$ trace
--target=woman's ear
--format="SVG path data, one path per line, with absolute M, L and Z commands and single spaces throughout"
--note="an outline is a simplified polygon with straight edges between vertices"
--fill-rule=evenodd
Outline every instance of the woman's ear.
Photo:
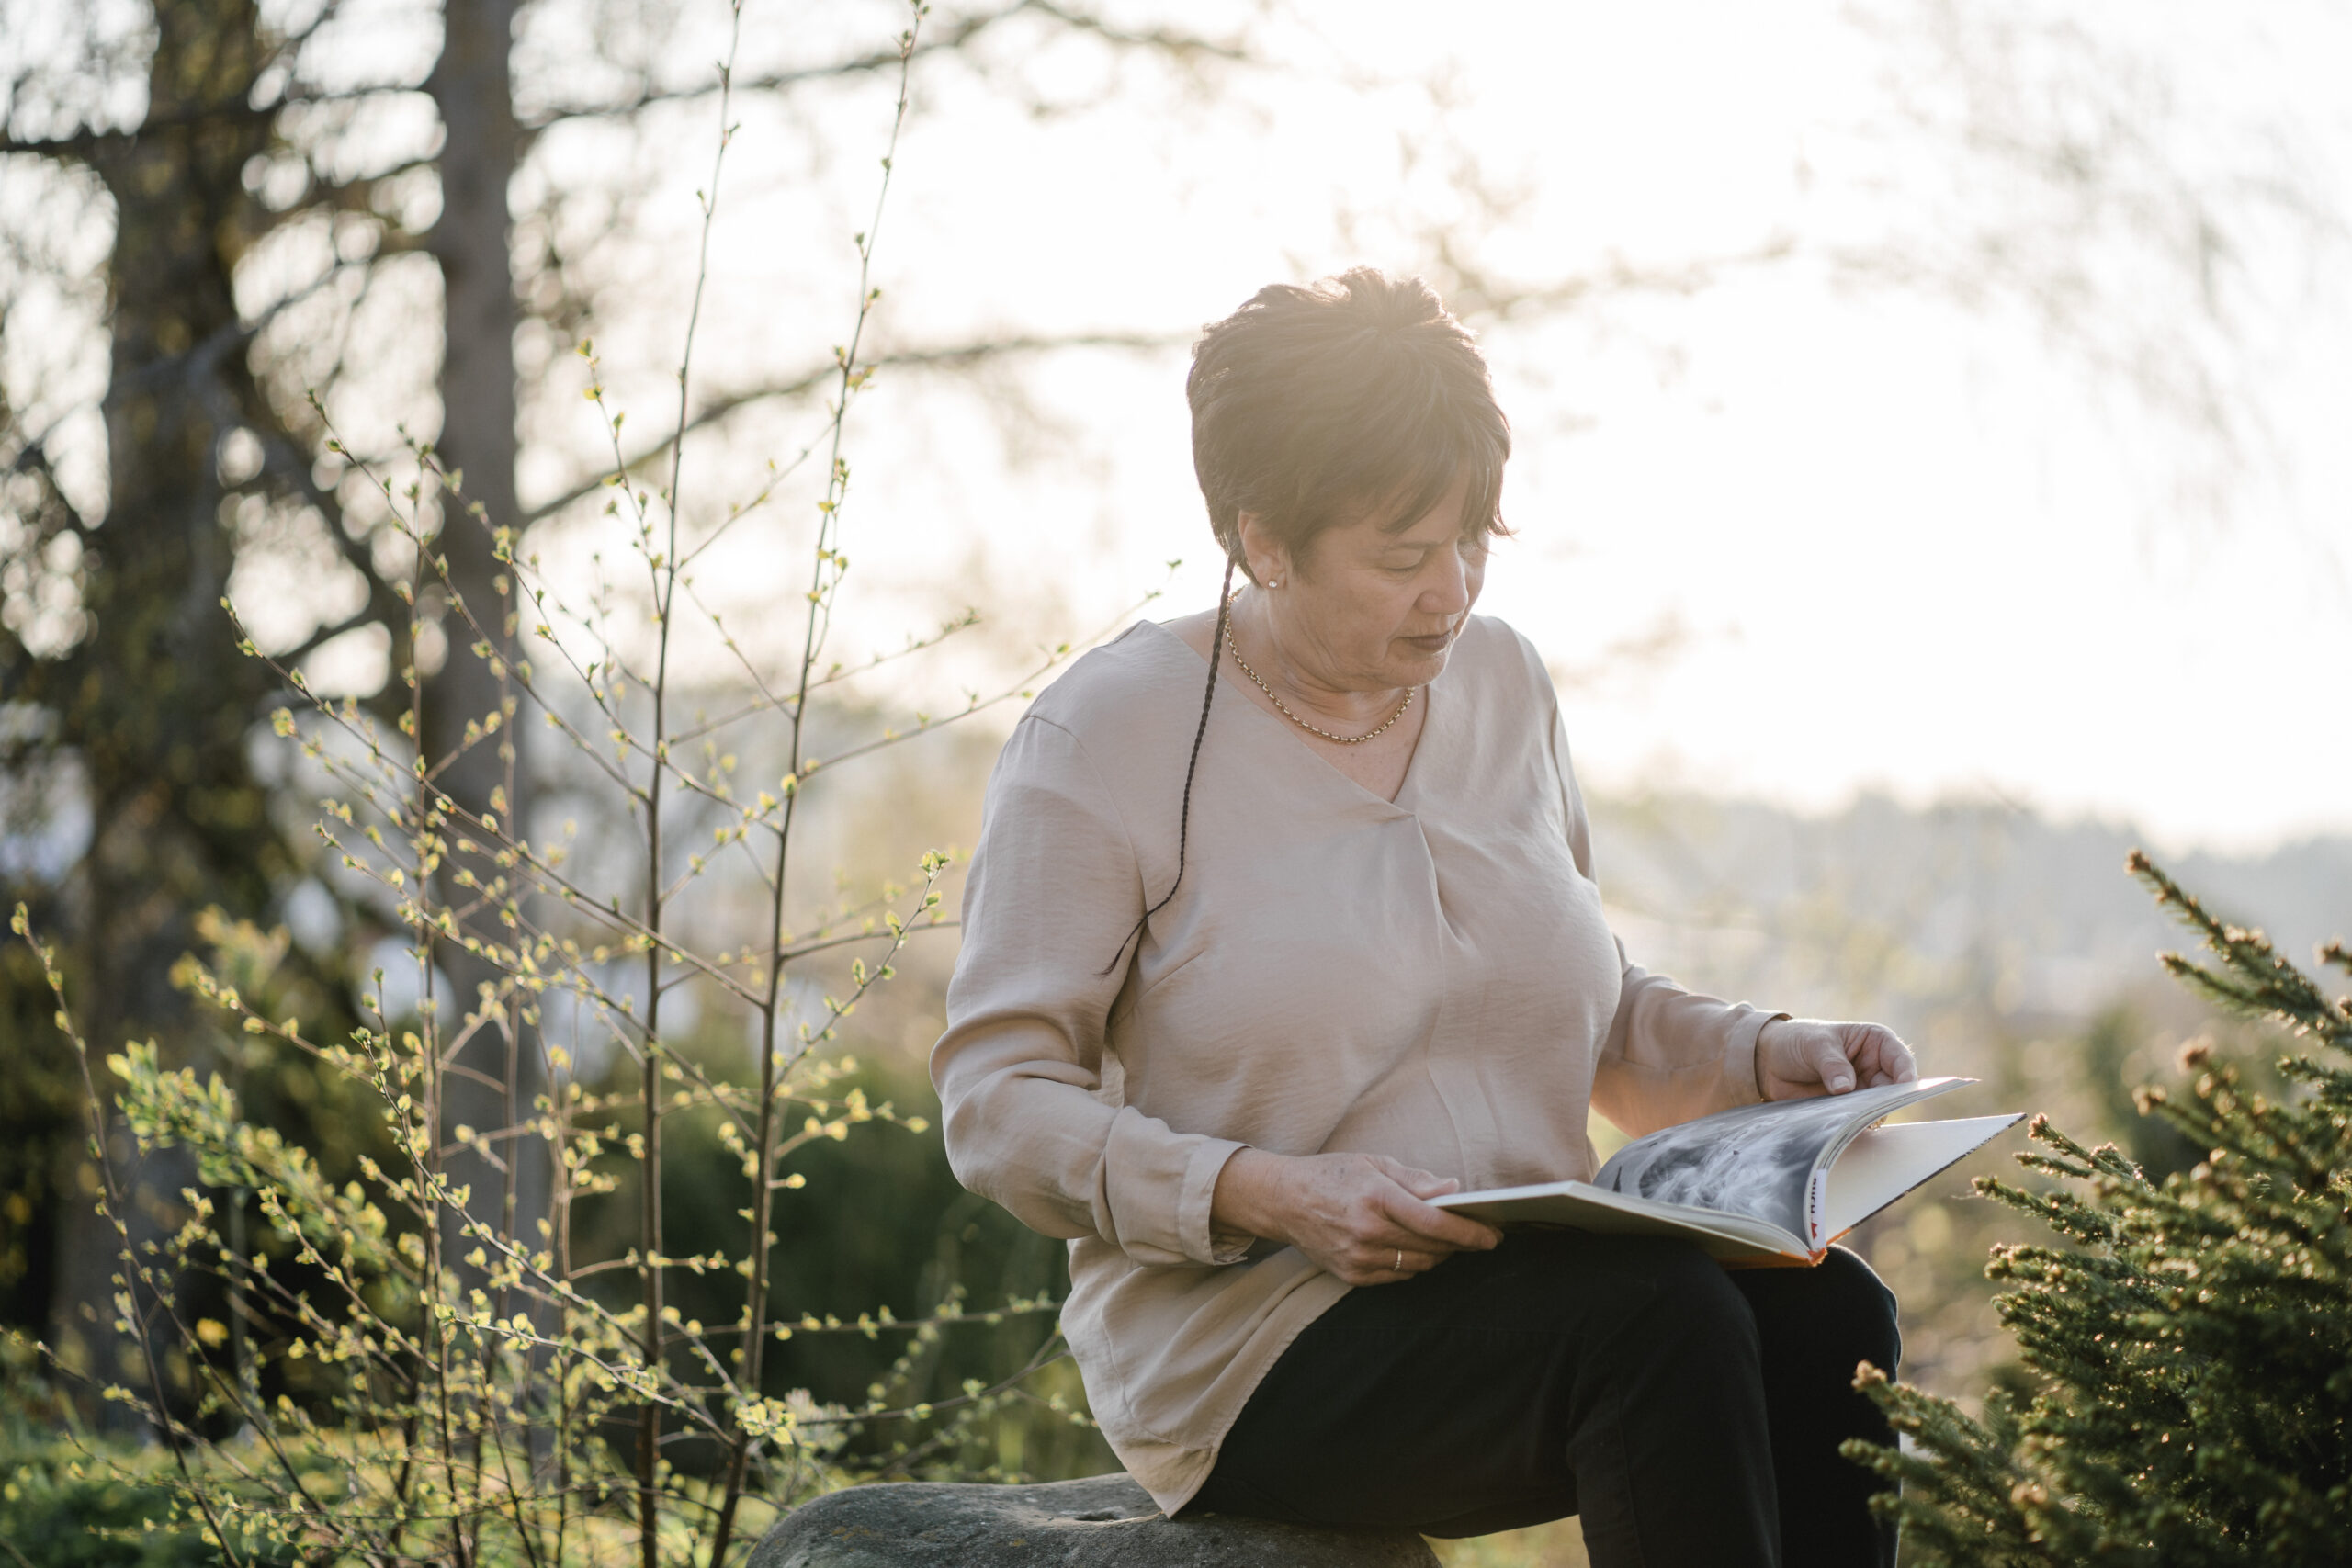
M 1253 581 L 1261 587 L 1287 580 L 1291 573 L 1289 552 L 1261 523 L 1256 514 L 1243 510 L 1238 516 L 1237 535 L 1244 564 Z

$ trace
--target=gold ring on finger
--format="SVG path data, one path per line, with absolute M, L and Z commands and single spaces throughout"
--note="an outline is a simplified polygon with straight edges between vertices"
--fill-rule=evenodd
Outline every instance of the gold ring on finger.
M 1401 1275 L 1405 1273 L 1404 1258 L 1401 1248 L 1396 1248 L 1396 1259 L 1394 1270 Z

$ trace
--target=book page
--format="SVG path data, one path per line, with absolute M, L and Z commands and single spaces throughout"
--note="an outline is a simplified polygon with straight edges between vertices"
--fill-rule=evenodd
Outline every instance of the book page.
M 1882 1126 L 1860 1133 L 1838 1157 L 1827 1172 L 1826 1194 L 1821 1208 L 1821 1241 L 1834 1240 L 1907 1192 L 1970 1154 L 2022 1118 L 2020 1113 Z
M 1595 1186 L 1658 1201 L 1751 1216 L 1799 1238 L 1813 1238 L 1808 1201 L 1816 1168 L 1857 1129 L 1917 1100 L 1957 1087 L 1965 1080 L 1944 1078 L 1855 1090 L 1851 1093 L 1740 1107 L 1652 1133 L 1623 1148 L 1594 1178 Z

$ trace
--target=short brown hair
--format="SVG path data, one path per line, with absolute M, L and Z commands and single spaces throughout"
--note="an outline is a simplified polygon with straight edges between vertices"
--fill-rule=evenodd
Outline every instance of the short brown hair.
M 1496 401 L 1486 364 L 1471 337 L 1425 281 L 1361 267 L 1306 286 L 1269 285 L 1229 316 L 1204 328 L 1187 379 L 1195 468 L 1216 536 L 1229 558 L 1239 560 L 1238 515 L 1250 512 L 1297 557 L 1325 527 L 1376 510 L 1399 530 L 1425 515 L 1466 472 L 1470 481 L 1465 529 L 1501 535 L 1501 474 L 1510 448 L 1509 423 Z

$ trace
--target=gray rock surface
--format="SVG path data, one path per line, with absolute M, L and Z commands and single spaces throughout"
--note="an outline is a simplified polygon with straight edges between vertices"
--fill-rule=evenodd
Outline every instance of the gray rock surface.
M 817 1498 L 781 1520 L 755 1548 L 747 1568 L 1437 1568 L 1437 1559 L 1419 1535 L 1402 1531 L 1312 1529 L 1211 1515 L 1168 1520 L 1139 1484 L 1121 1473 L 1036 1485 L 909 1483 L 859 1486 Z

